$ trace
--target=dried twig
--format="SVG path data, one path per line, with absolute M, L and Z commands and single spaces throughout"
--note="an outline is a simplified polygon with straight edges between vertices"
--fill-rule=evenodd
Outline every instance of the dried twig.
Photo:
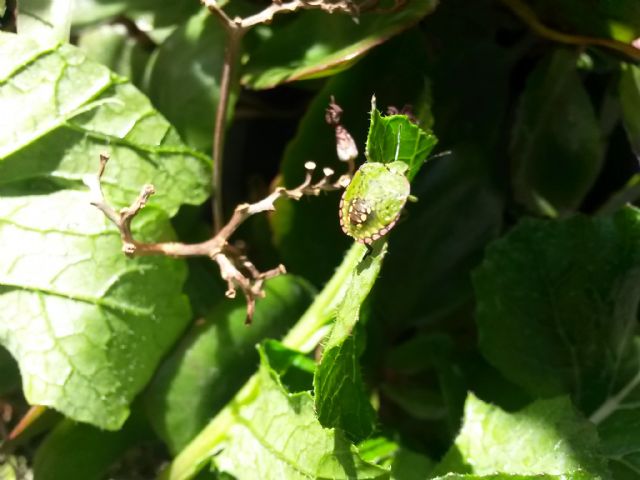
M 144 206 L 155 190 L 152 185 L 145 185 L 138 197 L 130 206 L 117 211 L 105 200 L 101 182 L 109 156 L 101 154 L 98 174 L 85 177 L 84 182 L 90 188 L 91 204 L 98 208 L 113 223 L 118 227 L 123 245 L 123 252 L 130 257 L 145 255 L 164 255 L 181 258 L 195 256 L 207 256 L 218 264 L 222 278 L 227 282 L 226 297 L 234 298 L 238 289 L 242 290 L 247 302 L 247 311 L 246 324 L 251 323 L 255 307 L 255 300 L 264 296 L 264 281 L 286 272 L 285 267 L 281 265 L 262 273 L 236 248 L 228 243 L 230 237 L 247 218 L 258 213 L 275 210 L 275 202 L 282 197 L 298 200 L 305 195 L 318 195 L 323 191 L 330 191 L 342 189 L 347 185 L 350 178 L 349 174 L 342 175 L 335 181 L 331 179 L 334 173 L 332 169 L 327 168 L 323 169 L 323 177 L 318 181 L 313 183 L 313 175 L 317 166 L 313 161 L 305 164 L 305 179 L 297 188 L 289 189 L 280 186 L 262 200 L 252 204 L 245 203 L 237 206 L 229 222 L 224 226 L 210 239 L 204 242 L 193 244 L 174 242 L 148 243 L 138 241 L 134 238 L 131 228 L 131 222 Z

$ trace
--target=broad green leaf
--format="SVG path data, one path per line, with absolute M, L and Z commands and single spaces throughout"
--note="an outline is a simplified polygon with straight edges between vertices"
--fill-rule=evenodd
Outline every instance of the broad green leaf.
M 412 420 L 437 421 L 446 420 L 451 436 L 457 432 L 467 390 L 467 385 L 458 363 L 453 354 L 453 343 L 451 337 L 435 334 L 429 335 L 419 334 L 391 349 L 385 354 L 384 370 L 393 372 L 392 378 L 401 378 L 396 381 L 385 381 L 379 385 L 380 392 L 410 415 Z M 435 375 L 436 387 L 424 380 L 426 375 Z
M 74 0 L 73 17 L 73 27 L 80 27 L 103 22 L 119 15 L 124 15 L 140 23 L 139 27 L 147 33 L 153 35 L 151 29 L 166 28 L 181 23 L 197 12 L 200 7 L 199 2 L 194 2 L 190 0 L 164 0 L 160 2 L 153 0 Z
M 640 437 L 637 433 L 640 422 L 640 366 L 638 362 L 638 352 L 640 352 L 640 339 L 636 336 L 634 348 L 636 353 L 631 363 L 635 373 L 619 391 L 609 391 L 606 399 L 594 413 L 590 416 L 590 420 L 597 425 L 602 447 L 603 454 L 608 458 L 613 477 L 617 480 L 628 480 L 637 478 L 640 471 Z
M 412 180 L 424 163 L 437 142 L 436 137 L 430 132 L 426 132 L 417 125 L 413 123 L 404 115 L 392 115 L 383 117 L 376 108 L 372 106 L 369 132 L 366 145 L 366 154 L 368 161 L 373 162 L 387 163 L 397 160 L 405 162 L 409 165 L 408 178 Z
M 563 214 L 577 209 L 596 180 L 602 165 L 604 150 L 601 134 L 591 101 L 576 70 L 576 53 L 566 50 L 558 50 L 550 57 L 545 59 L 530 75 L 521 98 L 512 137 L 511 151 L 513 170 L 513 184 L 517 198 L 531 210 L 553 216 L 557 213 Z
M 516 475 L 499 473 L 499 474 L 480 475 L 468 474 L 461 474 L 453 473 L 434 478 L 433 480 L 593 480 L 593 476 L 590 474 L 582 472 L 573 472 L 568 474 L 554 475 L 545 474 L 539 475 Z
M 428 478 L 434 467 L 434 462 L 429 458 L 424 455 L 408 449 L 384 437 L 379 437 L 366 440 L 358 445 L 358 449 L 362 458 L 366 461 L 371 462 L 390 469 L 392 480 L 423 480 Z
M 368 50 L 384 42 L 394 35 L 412 26 L 435 8 L 436 2 L 432 0 L 416 0 L 405 4 L 393 12 L 363 13 L 356 23 L 350 15 L 340 14 L 329 15 L 320 11 L 308 11 L 299 13 L 296 18 L 286 23 L 275 23 L 272 34 L 258 48 L 251 52 L 249 61 L 243 70 L 242 83 L 254 89 L 271 88 L 286 82 L 332 75 L 350 66 Z
M 317 368 L 314 380 L 315 407 L 319 421 L 324 427 L 336 427 L 346 432 L 352 439 L 360 440 L 372 433 L 376 417 L 367 395 L 361 374 L 359 360 L 363 345 L 361 335 L 358 335 L 356 326 L 360 317 L 360 309 L 374 284 L 387 250 L 385 241 L 375 246 L 372 254 L 362 259 L 360 264 L 347 281 L 349 294 L 345 296 L 337 311 L 334 325 L 324 350 L 322 359 Z
M 89 425 L 79 424 L 69 420 L 64 420 L 58 424 L 39 446 L 35 456 L 33 465 L 34 477 L 39 480 L 100 480 L 104 478 L 108 468 L 117 460 L 131 447 L 141 442 L 152 438 L 149 429 L 141 420 L 138 415 L 133 415 L 118 432 L 108 432 Z
M 146 97 L 133 87 L 101 65 L 88 60 L 80 50 L 69 45 L 40 44 L 31 38 L 2 33 L 0 39 L 0 111 L 5 112 L 0 121 L 0 184 L 42 178 L 51 180 L 67 187 L 85 189 L 81 179 L 87 174 L 96 174 L 100 153 L 108 152 L 112 158 L 102 180 L 106 194 L 116 205 L 129 205 L 144 183 L 154 183 L 157 192 L 148 204 L 160 206 L 172 216 L 181 204 L 199 204 L 205 200 L 208 192 L 210 166 L 207 157 L 185 147 L 172 127 L 154 110 Z
M 84 29 L 78 37 L 77 44 L 80 49 L 85 52 L 89 59 L 104 65 L 117 74 L 128 78 L 135 86 L 141 86 L 145 68 L 150 55 L 141 42 L 130 35 L 125 26 L 121 24 L 103 24 L 95 27 Z
M 71 20 L 73 5 L 73 0 L 20 0 L 16 22 L 18 35 L 28 35 L 42 39 L 46 38 L 51 41 L 68 42 L 70 34 Z
M 428 478 L 434 467 L 434 462 L 426 456 L 408 449 L 402 447 L 395 453 L 391 467 L 391 480 L 423 480 Z
M 0 17 L 4 16 L 4 15 L 6 11 L 6 0 L 0 0 Z
M 177 29 L 158 49 L 149 71 L 149 78 L 147 90 L 153 103 L 171 122 L 190 145 L 209 152 L 212 144 L 212 136 L 215 113 L 219 97 L 219 84 L 223 62 L 226 34 L 218 18 L 204 10 Z M 236 99 L 236 89 L 231 87 L 231 107 Z
M 30 404 L 50 406 L 72 419 L 112 430 L 120 428 L 129 413 L 129 405 L 134 396 L 147 384 L 160 360 L 187 324 L 190 316 L 188 302 L 180 292 L 186 272 L 183 263 L 174 259 L 149 257 L 129 259 L 122 254 L 119 233 L 89 201 L 89 194 L 71 191 L 60 191 L 55 193 L 27 196 L 1 196 L 0 201 L 0 251 L 7 252 L 0 257 L 0 341 L 15 357 L 20 367 L 24 393 Z M 143 239 L 168 240 L 172 235 L 165 216 L 155 209 L 146 209 L 134 225 Z
M 474 280 L 478 297 L 478 318 L 481 346 L 485 354 L 506 376 L 535 394 L 548 395 L 564 392 L 571 393 L 591 415 L 590 419 L 598 425 L 604 453 L 609 459 L 616 479 L 634 478 L 640 466 L 636 460 L 640 447 L 640 440 L 629 426 L 640 421 L 640 410 L 636 407 L 640 396 L 640 364 L 634 339 L 639 292 L 637 271 L 640 258 L 633 247 L 640 234 L 640 221 L 637 210 L 628 207 L 614 216 L 594 219 L 579 217 L 563 222 L 528 221 L 516 227 L 512 233 L 489 249 L 485 263 L 476 273 Z
M 475 271 L 473 280 L 477 299 L 477 318 L 482 352 L 505 376 L 535 395 L 550 396 L 569 392 L 585 412 L 593 412 L 610 396 L 618 393 L 638 371 L 637 356 L 632 348 L 637 319 L 637 306 L 640 293 L 638 278 L 640 252 L 635 246 L 640 239 L 640 211 L 626 207 L 613 216 L 594 218 L 579 216 L 563 221 L 523 220 L 508 235 L 489 246 L 483 264 Z
M 577 413 L 567 397 L 537 401 L 517 413 L 509 413 L 482 401 L 470 393 L 467 399 L 462 429 L 455 440 L 455 444 L 435 470 L 441 474 L 448 473 L 487 475 L 498 473 L 516 475 L 563 475 L 578 472 L 588 473 L 590 479 L 608 478 L 606 462 L 599 453 L 598 438 L 594 427 Z
M 290 393 L 282 386 L 277 375 L 270 367 L 263 349 L 261 350 L 262 361 L 254 394 L 243 398 L 236 398 L 230 405 L 233 424 L 228 431 L 225 448 L 213 458 L 218 469 L 231 474 L 240 480 L 253 478 L 270 479 L 304 479 L 309 478 L 330 479 L 369 479 L 388 478 L 390 474 L 386 470 L 367 463 L 360 458 L 356 449 L 338 431 L 323 428 L 315 417 L 312 397 L 308 392 Z
M 630 64 L 626 64 L 622 70 L 619 88 L 620 103 L 622 110 L 622 120 L 632 148 L 636 156 L 640 157 L 640 67 Z
M 317 296 L 312 304 L 282 341 L 283 349 L 275 349 L 272 342 L 265 343 L 265 351 L 273 361 L 272 368 L 282 373 L 283 365 L 287 366 L 287 358 L 291 358 L 290 349 L 303 353 L 308 353 L 314 350 L 322 339 L 326 336 L 328 324 L 333 320 L 337 308 L 348 293 L 348 280 L 360 264 L 365 250 L 361 244 L 354 244 L 347 253 L 331 279 Z M 234 426 L 234 412 L 238 405 L 258 396 L 259 388 L 259 374 L 254 374 L 251 378 L 239 391 L 234 398 L 176 457 L 170 465 L 162 471 L 160 478 L 166 480 L 182 480 L 193 478 L 203 467 L 210 457 L 212 452 L 218 451 L 223 448 L 226 441 L 227 432 Z M 295 365 L 297 371 L 309 371 L 308 366 L 298 361 L 301 357 L 297 353 Z M 285 373 L 281 380 L 287 381 L 291 378 Z M 281 359 L 281 353 L 285 360 Z
M 288 187 L 298 185 L 304 177 L 304 163 L 311 159 L 321 167 L 329 166 L 339 174 L 345 173 L 347 167 L 337 159 L 334 131 L 325 123 L 324 114 L 332 94 L 344 110 L 342 119 L 345 126 L 353 136 L 362 155 L 369 126 L 368 117 L 360 112 L 369 111 L 371 95 L 375 92 L 379 109 L 392 105 L 400 108 L 406 104 L 414 103 L 417 112 L 422 110 L 427 89 L 427 80 L 424 73 L 426 60 L 420 48 L 422 38 L 417 31 L 410 31 L 381 46 L 352 68 L 332 78 L 316 96 L 299 124 L 297 134 L 287 147 L 281 165 L 283 183 Z M 290 271 L 302 275 L 320 285 L 333 274 L 334 266 L 340 262 L 349 243 L 349 239 L 340 229 L 338 218 L 339 194 L 330 194 L 309 200 L 305 199 L 299 202 L 281 201 L 271 219 L 276 244 L 285 264 Z M 405 72 L 399 79 L 395 73 L 399 71 Z
M 262 349 L 269 360 L 269 364 L 272 370 L 278 375 L 280 382 L 289 393 L 294 393 L 312 390 L 313 375 L 316 368 L 316 362 L 307 354 L 287 347 L 277 340 L 268 339 L 262 342 Z
M 245 327 L 246 304 L 243 298 L 231 301 L 220 295 L 218 304 L 202 319 L 198 319 L 177 347 L 159 368 L 152 383 L 145 392 L 144 398 L 148 415 L 153 426 L 174 453 L 179 452 L 233 396 L 255 370 L 258 360 L 255 344 L 265 337 L 277 338 L 282 335 L 299 317 L 311 299 L 310 291 L 303 281 L 290 276 L 281 276 L 266 283 L 266 297 L 257 302 L 255 316 L 250 328 Z

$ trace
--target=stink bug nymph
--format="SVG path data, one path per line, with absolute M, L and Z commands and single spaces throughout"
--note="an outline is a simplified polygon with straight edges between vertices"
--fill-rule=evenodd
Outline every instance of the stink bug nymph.
M 357 242 L 369 245 L 380 238 L 386 235 L 395 224 L 410 194 L 410 185 L 406 175 L 409 165 L 400 161 L 394 161 L 386 164 L 375 162 L 369 162 L 364 164 L 357 170 L 342 197 L 339 210 L 341 229 L 348 235 L 354 238 Z

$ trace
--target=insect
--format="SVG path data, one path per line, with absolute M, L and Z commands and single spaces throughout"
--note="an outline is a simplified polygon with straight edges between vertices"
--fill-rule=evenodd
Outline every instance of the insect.
M 386 164 L 375 162 L 369 162 L 362 165 L 356 172 L 342 196 L 339 209 L 340 223 L 343 232 L 352 237 L 358 242 L 369 246 L 376 240 L 386 235 L 395 224 L 406 202 L 410 197 L 410 185 L 406 175 L 409 165 L 400 161 L 394 161 Z

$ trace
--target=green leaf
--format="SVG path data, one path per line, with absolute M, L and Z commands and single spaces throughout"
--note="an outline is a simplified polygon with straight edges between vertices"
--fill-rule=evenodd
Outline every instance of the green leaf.
M 17 363 L 6 349 L 0 346 L 0 395 L 4 396 L 5 395 L 19 389 L 20 387 L 20 378 Z
M 153 0 L 74 0 L 73 17 L 73 27 L 82 27 L 100 22 L 104 22 L 119 15 L 125 15 L 133 20 L 143 21 L 145 32 L 155 37 L 155 29 L 164 29 L 180 23 L 192 16 L 201 8 L 198 2 L 194 2 L 190 0 L 164 0 L 160 2 Z
M 148 204 L 160 206 L 172 216 L 182 203 L 199 204 L 208 196 L 210 163 L 207 157 L 185 147 L 172 127 L 154 110 L 146 97 L 128 83 L 112 74 L 107 68 L 88 60 L 80 50 L 69 45 L 40 44 L 31 38 L 2 33 L 0 39 L 0 111 L 5 112 L 0 133 L 0 184 L 35 179 L 47 179 L 66 187 L 85 189 L 81 178 L 97 171 L 99 155 L 107 151 L 112 158 L 103 178 L 105 192 L 116 205 L 129 205 L 144 183 L 154 183 L 157 192 Z
M 601 439 L 603 453 L 608 459 L 613 478 L 617 480 L 630 480 L 638 478 L 640 467 L 639 455 L 640 451 L 640 438 L 638 434 L 640 423 L 640 410 L 637 403 L 640 398 L 640 389 L 637 384 L 640 379 L 636 378 L 635 385 L 624 396 L 612 397 L 613 403 L 607 405 L 608 409 L 602 412 L 608 414 L 603 418 L 592 416 L 592 420 L 598 423 L 598 433 Z
M 231 301 L 220 296 L 218 304 L 204 318 L 198 320 L 172 353 L 159 368 L 153 381 L 145 392 L 144 398 L 147 411 L 152 425 L 174 454 L 179 452 L 233 396 L 255 370 L 258 360 L 255 344 L 265 337 L 278 338 L 298 319 L 311 299 L 309 290 L 305 283 L 291 276 L 280 276 L 266 283 L 266 297 L 257 302 L 252 328 L 245 327 L 246 305 L 243 298 Z
M 435 8 L 436 2 L 432 0 L 417 0 L 406 4 L 392 12 L 362 14 L 356 23 L 351 16 L 343 14 L 328 15 L 320 11 L 308 11 L 299 13 L 294 20 L 276 24 L 267 40 L 252 52 L 248 63 L 243 70 L 242 83 L 254 89 L 271 88 L 286 82 L 332 75 L 350 66 L 368 50 L 384 42 L 394 35 L 413 25 Z
M 594 427 L 577 413 L 567 397 L 537 401 L 517 413 L 508 413 L 495 406 L 483 402 L 472 394 L 467 397 L 463 425 L 454 445 L 437 468 L 436 472 L 470 473 L 481 475 L 488 475 L 497 473 L 516 475 L 563 475 L 578 472 L 588 473 L 590 479 L 608 478 L 605 459 L 599 454 L 598 438 Z
M 639 251 L 634 247 L 640 238 L 640 221 L 638 209 L 626 208 L 613 216 L 590 219 L 580 215 L 565 221 L 524 220 L 507 235 L 491 245 L 482 264 L 474 274 L 473 280 L 477 298 L 477 321 L 480 332 L 480 346 L 483 353 L 505 376 L 535 395 L 550 396 L 569 392 L 586 412 L 592 412 L 611 394 L 619 391 L 637 371 L 636 356 L 632 349 L 640 287 L 638 281 Z
M 363 346 L 361 336 L 355 331 L 360 315 L 361 306 L 367 297 L 378 275 L 386 250 L 386 242 L 377 243 L 372 254 L 363 259 L 348 281 L 348 293 L 336 312 L 336 319 L 314 378 L 315 406 L 319 421 L 324 427 L 335 427 L 344 431 L 353 439 L 359 440 L 368 436 L 373 430 L 376 417 L 367 395 L 360 370 L 359 360 Z
M 17 31 L 20 35 L 29 35 L 40 39 L 45 38 L 52 41 L 66 42 L 69 41 L 73 4 L 73 0 L 20 0 L 20 4 L 16 21 Z
M 139 415 L 133 415 L 125 424 L 122 429 L 116 432 L 108 432 L 88 425 L 78 424 L 69 420 L 64 420 L 58 424 L 52 432 L 48 434 L 37 450 L 33 464 L 34 478 L 41 480 L 100 480 L 104 478 L 108 468 L 131 447 L 145 440 L 148 441 L 151 437 L 148 427 L 139 419 Z
M 577 54 L 567 50 L 557 50 L 552 56 L 544 60 L 530 75 L 521 98 L 513 133 L 511 152 L 513 167 L 513 184 L 517 198 L 531 210 L 553 216 L 555 212 L 564 213 L 577 209 L 594 183 L 601 169 L 604 153 L 602 137 L 593 107 L 576 69 Z
M 636 156 L 640 157 L 640 67 L 630 64 L 626 64 L 622 70 L 619 87 L 620 104 L 622 109 L 622 120 L 632 148 Z
M 148 92 L 153 103 L 169 120 L 177 129 L 189 145 L 207 151 L 211 149 L 213 127 L 216 108 L 219 98 L 219 84 L 223 62 L 226 34 L 218 18 L 205 9 L 177 29 L 157 50 L 149 71 Z M 230 109 L 232 109 L 237 94 L 236 87 L 231 87 Z
M 294 393 L 312 390 L 313 375 L 316 368 L 316 363 L 310 356 L 299 351 L 288 348 L 278 341 L 269 339 L 262 342 L 262 347 L 272 369 L 278 376 L 281 383 L 289 392 Z
M 434 462 L 426 456 L 408 449 L 402 447 L 395 453 L 391 467 L 391 476 L 392 480 L 420 480 L 427 479 L 434 468 Z
M 315 418 L 312 397 L 308 392 L 290 393 L 280 383 L 277 375 L 269 366 L 265 352 L 261 349 L 262 362 L 253 395 L 235 399 L 230 405 L 233 424 L 228 433 L 224 450 L 214 457 L 217 468 L 240 479 L 260 478 L 265 480 L 286 478 L 291 480 L 309 478 L 330 479 L 368 479 L 389 478 L 386 470 L 364 462 L 359 456 L 356 449 L 337 431 L 323 428 Z
M 541 475 L 527 475 L 495 474 L 485 475 L 463 474 L 458 474 L 454 473 L 434 478 L 433 480 L 593 480 L 593 478 L 590 474 L 583 472 L 573 472 L 568 474 L 554 475 L 543 474 Z
M 437 143 L 436 137 L 430 132 L 426 132 L 417 125 L 413 123 L 404 115 L 393 115 L 382 117 L 378 110 L 372 106 L 369 132 L 366 145 L 366 155 L 369 162 L 389 163 L 396 160 L 405 162 L 410 167 L 407 176 L 411 181 L 425 162 L 429 154 Z
M 365 251 L 363 245 L 353 244 L 332 278 L 315 298 L 313 303 L 289 332 L 283 340 L 284 362 L 270 341 L 266 343 L 264 349 L 273 361 L 272 369 L 282 372 L 284 365 L 286 371 L 291 349 L 305 353 L 312 352 L 326 335 L 328 324 L 333 320 L 337 308 L 348 293 L 348 280 L 360 264 Z M 238 404 L 257 397 L 259 392 L 258 381 L 258 374 L 254 374 L 250 380 L 241 388 L 234 398 L 176 457 L 172 463 L 162 472 L 160 478 L 166 480 L 184 480 L 195 476 L 208 460 L 212 452 L 219 451 L 225 444 L 227 433 L 234 427 L 233 412 Z M 295 365 L 297 371 L 310 370 L 298 359 L 302 358 L 297 354 Z M 287 380 L 286 372 L 282 380 Z
M 425 57 L 420 47 L 422 38 L 417 31 L 412 30 L 377 48 L 352 68 L 332 78 L 315 97 L 299 124 L 297 134 L 287 147 L 281 163 L 283 182 L 288 187 L 299 185 L 304 176 L 304 163 L 311 159 L 323 167 L 328 166 L 340 174 L 346 171 L 346 166 L 339 161 L 336 154 L 335 134 L 324 120 L 324 112 L 333 94 L 344 111 L 342 119 L 345 126 L 353 136 L 362 153 L 369 126 L 368 117 L 359 113 L 370 108 L 371 94 L 375 92 L 378 106 L 394 105 L 399 108 L 406 104 L 424 105 L 428 87 L 425 75 Z M 293 202 L 281 200 L 271 219 L 276 244 L 285 264 L 289 270 L 321 285 L 333 274 L 334 266 L 340 262 L 349 243 L 348 238 L 341 230 L 338 219 L 339 195 L 329 194 L 309 201 Z M 403 71 L 401 78 L 396 75 L 397 71 Z
M 120 428 L 129 413 L 129 402 L 148 382 L 161 358 L 176 339 L 189 320 L 189 306 L 181 291 L 186 271 L 183 263 L 172 259 L 151 257 L 128 259 L 121 252 L 120 234 L 89 201 L 87 193 L 60 191 L 45 195 L 11 196 L 0 196 L 0 251 L 11 253 L 0 256 L 0 341 L 19 362 L 25 396 L 31 404 L 49 406 L 76 420 L 113 430 Z M 165 216 L 155 209 L 146 209 L 135 224 L 139 239 L 170 240 L 172 233 Z
M 135 38 L 131 36 L 123 24 L 104 24 L 91 28 L 84 29 L 78 37 L 77 46 L 86 53 L 88 59 L 103 64 L 114 72 L 131 80 L 134 85 L 141 86 L 146 65 L 150 55 L 143 44 Z

